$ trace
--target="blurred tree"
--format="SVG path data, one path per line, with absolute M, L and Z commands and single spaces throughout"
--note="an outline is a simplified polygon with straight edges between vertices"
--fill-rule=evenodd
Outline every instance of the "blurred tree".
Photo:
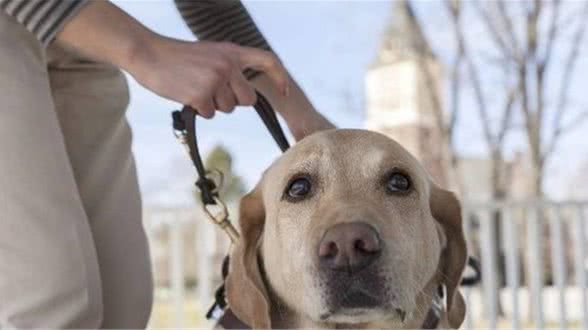
M 504 153 L 506 138 L 511 128 L 513 108 L 518 96 L 516 84 L 509 82 L 509 75 L 513 75 L 508 69 L 500 70 L 505 83 L 500 85 L 483 86 L 480 74 L 480 68 L 486 68 L 487 63 L 478 64 L 474 61 L 468 41 L 464 35 L 463 8 L 461 1 L 447 0 L 444 3 L 449 14 L 451 30 L 456 46 L 450 66 L 450 78 L 448 96 L 448 108 L 446 112 L 436 88 L 432 84 L 433 74 L 427 63 L 425 58 L 420 59 L 419 66 L 427 82 L 426 86 L 430 91 L 438 128 L 442 133 L 447 147 L 450 151 L 450 161 L 453 171 L 452 178 L 461 194 L 465 193 L 459 171 L 459 158 L 455 149 L 455 134 L 460 113 L 460 98 L 469 96 L 462 92 L 465 83 L 473 90 L 475 103 L 482 127 L 481 133 L 490 157 L 490 197 L 494 200 L 502 200 L 507 197 L 508 189 L 508 176 Z M 503 284 L 505 281 L 504 252 L 500 250 L 500 244 L 495 244 L 494 258 L 497 262 L 497 277 Z M 492 214 L 494 226 L 492 235 L 495 242 L 501 242 L 500 213 L 497 211 Z M 492 109 L 487 97 L 489 86 L 494 94 L 501 95 L 503 100 L 497 106 L 494 102 Z M 492 125 L 490 118 L 490 112 L 499 113 L 499 125 Z M 410 16 L 412 23 L 418 26 L 420 30 L 425 30 L 421 23 L 414 14 Z M 404 0 L 404 4 L 410 13 L 414 12 L 412 1 Z M 422 43 L 429 44 L 425 38 Z M 499 311 L 503 310 L 499 304 Z
M 460 100 L 468 98 L 474 102 L 481 126 L 481 135 L 486 145 L 491 163 L 491 197 L 495 200 L 507 199 L 510 177 L 509 168 L 505 162 L 505 149 L 507 136 L 516 126 L 512 123 L 520 117 L 531 160 L 529 197 L 544 198 L 544 172 L 563 135 L 579 125 L 588 117 L 588 111 L 574 111 L 570 97 L 577 62 L 585 45 L 585 33 L 588 22 L 588 2 L 566 2 L 559 0 L 540 0 L 515 2 L 506 0 L 478 1 L 444 0 L 452 36 L 455 41 L 455 49 L 452 57 L 449 98 L 449 120 L 442 120 L 443 109 L 439 96 L 432 91 L 433 103 L 438 114 L 438 126 L 444 132 L 449 148 L 455 148 L 452 139 L 455 132 L 455 123 L 458 119 Z M 493 213 L 495 242 L 500 242 L 500 213 Z M 499 265 L 499 277 L 504 278 L 502 263 L 503 256 L 497 245 L 495 255 Z M 426 76 L 430 74 L 424 60 L 422 69 Z M 405 5 L 412 11 L 413 2 L 404 0 Z M 545 268 L 549 268 L 549 255 L 545 255 Z M 412 15 L 414 24 L 423 25 L 416 18 Z M 454 151 L 452 163 L 456 165 L 457 159 Z M 546 271 L 546 280 L 550 281 L 550 275 Z M 467 84 L 468 89 L 464 89 L 463 83 Z
M 464 35 L 464 26 L 462 16 L 462 1 L 446 0 L 445 4 L 449 13 L 451 32 L 456 42 L 456 47 L 450 69 L 450 79 L 448 95 L 448 104 L 446 112 L 439 92 L 433 85 L 433 74 L 424 57 L 420 59 L 419 64 L 429 90 L 438 128 L 441 132 L 449 150 L 450 160 L 453 170 L 452 179 L 457 181 L 457 188 L 463 193 L 458 172 L 459 158 L 455 150 L 455 135 L 460 112 L 460 103 L 463 93 L 464 73 L 474 93 L 474 97 L 482 126 L 482 136 L 490 155 L 492 172 L 491 178 L 491 198 L 500 200 L 506 197 L 507 189 L 507 177 L 504 153 L 505 142 L 507 134 L 512 127 L 512 119 L 513 109 L 518 97 L 518 84 L 511 82 L 513 73 L 505 67 L 502 73 L 505 84 L 489 86 L 494 94 L 502 95 L 504 101 L 499 105 L 491 108 L 487 98 L 488 88 L 484 88 L 480 74 L 480 67 L 487 68 L 487 63 L 476 63 L 469 48 L 468 41 Z M 413 3 L 408 0 L 402 1 L 410 15 L 411 22 L 420 30 L 424 31 L 422 24 L 414 14 Z M 500 113 L 499 125 L 493 125 L 489 112 Z M 416 45 L 429 45 L 427 37 L 423 35 L 423 40 L 415 40 Z
M 572 111 L 575 105 L 569 99 L 576 72 L 576 65 L 585 45 L 585 34 L 588 23 L 588 2 L 567 2 L 559 0 L 541 0 L 514 2 L 505 0 L 489 1 L 474 1 L 444 0 L 452 36 L 456 45 L 450 66 L 451 70 L 448 108 L 444 109 L 442 99 L 432 87 L 431 95 L 437 118 L 437 123 L 447 142 L 448 148 L 454 150 L 453 140 L 459 113 L 460 99 L 471 98 L 475 103 L 482 128 L 481 133 L 492 162 L 492 197 L 497 200 L 506 197 L 509 178 L 504 161 L 504 152 L 506 137 L 512 130 L 514 117 L 521 118 L 532 164 L 529 195 L 539 198 L 543 197 L 544 171 L 564 135 L 588 118 L 588 111 Z M 423 31 L 422 24 L 413 13 L 413 3 L 409 0 L 401 1 L 410 13 L 409 18 Z M 423 59 L 421 67 L 426 77 L 431 77 L 430 70 Z M 458 159 L 453 151 L 451 163 L 456 167 Z M 472 28 L 472 23 L 481 23 L 482 30 Z M 425 40 L 415 40 L 416 44 L 429 45 Z M 464 87 L 470 88 L 474 95 L 469 95 Z
M 407 28 L 410 33 L 406 33 L 404 42 L 410 42 L 410 48 L 416 50 L 414 53 L 416 57 L 418 68 L 424 81 L 424 85 L 428 92 L 427 94 L 429 98 L 428 103 L 432 108 L 432 112 L 434 116 L 434 120 L 441 137 L 441 144 L 444 151 L 440 153 L 441 157 L 446 159 L 441 159 L 441 163 L 447 170 L 446 184 L 452 189 L 460 193 L 464 193 L 458 171 L 459 158 L 455 146 L 455 136 L 457 119 L 459 115 L 459 110 L 458 103 L 452 100 L 459 101 L 460 83 L 459 74 L 461 59 L 461 54 L 456 55 L 456 60 L 451 66 L 452 75 L 450 97 L 450 107 L 445 108 L 436 82 L 434 62 L 430 61 L 431 54 L 430 43 L 427 37 L 424 33 L 424 28 L 417 18 L 411 1 L 407 0 L 400 0 L 395 3 L 394 11 L 402 11 L 402 15 L 395 16 L 396 19 L 402 19 L 406 20 Z
M 226 202 L 237 201 L 245 194 L 245 187 L 241 178 L 233 172 L 233 163 L 232 158 L 227 149 L 222 146 L 215 146 L 208 154 L 204 162 L 205 168 L 210 171 L 217 170 L 221 172 L 223 176 L 223 184 L 220 188 L 219 193 L 220 197 Z M 211 171 L 211 178 L 215 180 L 218 184 L 218 174 Z M 196 189 L 195 194 L 196 199 L 200 204 L 200 192 Z
M 515 93 L 519 96 L 518 108 L 524 120 L 524 126 L 532 162 L 532 172 L 531 193 L 534 197 L 543 198 L 544 172 L 547 164 L 553 155 L 562 136 L 580 123 L 587 117 L 587 112 L 583 111 L 574 118 L 566 118 L 571 114 L 570 93 L 578 57 L 582 49 L 588 18 L 588 2 L 571 2 L 539 0 L 516 3 L 502 0 L 489 2 L 472 2 L 484 23 L 498 53 L 498 64 L 506 69 L 515 80 Z M 572 13 L 572 17 L 561 14 L 565 12 Z
M 588 114 L 586 110 L 574 113 L 570 97 L 577 61 L 586 44 L 585 35 L 588 19 L 588 2 L 566 2 L 558 0 L 542 0 L 515 2 L 501 0 L 489 2 L 470 2 L 483 25 L 493 48 L 492 53 L 482 65 L 498 67 L 503 70 L 509 90 L 509 111 L 515 109 L 522 118 L 524 130 L 531 160 L 529 196 L 540 199 L 544 197 L 545 170 L 563 136 L 581 124 Z M 544 281 L 548 283 L 552 282 L 550 247 L 552 242 L 547 234 L 549 230 L 546 224 L 539 234 L 544 237 L 543 250 Z M 478 79 L 468 63 L 470 78 L 478 103 L 478 110 L 482 110 L 484 96 Z M 446 0 L 450 10 L 461 7 L 463 3 L 458 0 Z M 460 28 L 455 30 L 458 38 L 465 43 L 464 28 Z M 486 116 L 480 116 L 485 128 L 490 122 L 486 109 Z M 539 212 L 539 222 L 545 224 L 546 213 Z M 453 22 L 457 22 L 456 15 L 452 11 Z M 501 215 L 496 214 L 496 224 Z

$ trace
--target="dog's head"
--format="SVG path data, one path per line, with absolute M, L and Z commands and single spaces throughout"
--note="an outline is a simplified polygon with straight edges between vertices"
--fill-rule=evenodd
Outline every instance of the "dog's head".
M 236 315 L 255 328 L 271 328 L 272 304 L 276 302 L 299 317 L 311 321 L 314 325 L 341 324 L 355 327 L 361 325 L 409 326 L 424 317 L 437 286 L 444 285 L 446 289 L 446 319 L 450 327 L 459 327 L 464 317 L 463 302 L 457 289 L 466 260 L 466 247 L 461 225 L 460 205 L 453 194 L 436 186 L 416 159 L 398 144 L 384 135 L 362 130 L 330 130 L 307 137 L 288 151 L 269 168 L 255 189 L 242 200 L 240 217 L 241 239 L 232 252 L 227 288 L 229 302 Z

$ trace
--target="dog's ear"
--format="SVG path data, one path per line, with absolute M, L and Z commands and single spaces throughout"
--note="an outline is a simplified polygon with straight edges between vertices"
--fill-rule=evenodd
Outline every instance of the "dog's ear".
M 465 316 L 465 305 L 462 297 L 458 290 L 466 263 L 467 257 L 467 247 L 462 227 L 461 207 L 459 202 L 453 193 L 442 189 L 431 183 L 430 202 L 430 207 L 432 215 L 436 219 L 443 229 L 446 239 L 446 245 L 442 252 L 438 271 L 446 288 L 447 297 L 446 300 L 446 316 L 450 327 L 455 328 L 459 328 L 463 321 Z
M 238 318 L 254 329 L 267 329 L 271 328 L 269 299 L 258 264 L 258 248 L 265 221 L 265 215 L 260 188 L 256 187 L 252 192 L 242 198 L 240 205 L 239 223 L 240 227 L 240 238 L 233 248 L 230 258 L 229 273 L 225 283 L 228 301 L 231 309 Z

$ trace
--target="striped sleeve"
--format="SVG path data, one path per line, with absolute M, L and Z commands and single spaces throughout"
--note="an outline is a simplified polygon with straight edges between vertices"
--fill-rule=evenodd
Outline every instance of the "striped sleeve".
M 175 4 L 184 20 L 190 29 L 199 40 L 216 41 L 226 41 L 245 46 L 258 48 L 271 51 L 271 48 L 259 30 L 241 1 L 229 0 L 175 0 Z M 252 70 L 246 70 L 245 74 L 249 80 L 259 73 Z
M 79 11 L 88 0 L 0 0 L 0 9 L 20 23 L 29 31 L 35 35 L 40 41 L 45 46 L 49 44 L 67 21 Z

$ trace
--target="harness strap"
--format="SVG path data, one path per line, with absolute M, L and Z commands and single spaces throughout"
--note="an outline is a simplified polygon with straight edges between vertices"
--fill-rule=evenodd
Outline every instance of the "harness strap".
M 463 277 L 461 282 L 461 286 L 472 286 L 476 285 L 480 283 L 482 279 L 482 275 L 480 262 L 477 258 L 470 256 L 469 256 L 467 260 L 467 265 L 471 267 L 474 272 L 475 273 L 471 276 L 467 277 Z
M 428 311 L 420 328 L 423 329 L 437 329 L 441 320 L 443 314 L 444 306 L 443 300 L 444 290 L 442 286 L 440 286 L 437 293 L 433 296 L 432 304 Z M 251 329 L 251 327 L 240 320 L 232 311 L 230 307 L 225 309 L 223 314 L 218 319 L 218 324 L 224 329 Z
M 227 308 L 224 312 L 222 316 L 218 319 L 218 324 L 224 329 L 251 329 L 251 327 L 240 320 L 233 312 L 230 308 Z
M 445 294 L 444 292 L 444 288 L 441 284 L 437 289 L 437 292 L 434 294 L 432 302 L 430 307 L 421 326 L 421 329 L 437 329 L 439 324 L 440 323 L 444 308 L 444 298 Z

